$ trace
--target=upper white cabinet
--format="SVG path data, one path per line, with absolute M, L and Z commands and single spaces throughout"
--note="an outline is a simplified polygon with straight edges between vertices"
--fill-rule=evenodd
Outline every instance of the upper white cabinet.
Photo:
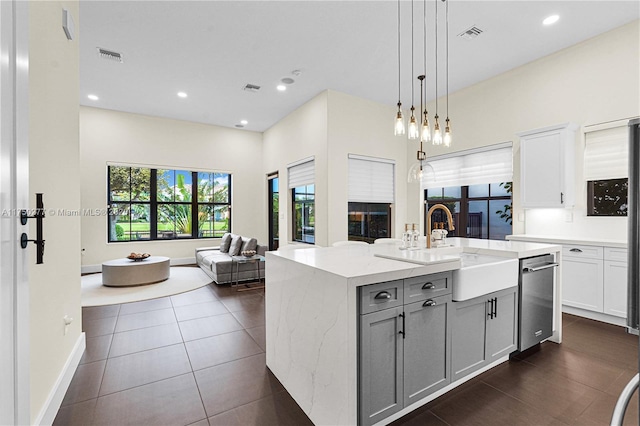
M 519 133 L 520 141 L 520 168 L 521 172 L 520 181 L 520 191 L 522 207 L 527 208 L 546 208 L 569 207 L 574 205 L 575 159 L 574 149 L 575 145 L 575 133 L 578 126 L 571 123 L 563 124 Z

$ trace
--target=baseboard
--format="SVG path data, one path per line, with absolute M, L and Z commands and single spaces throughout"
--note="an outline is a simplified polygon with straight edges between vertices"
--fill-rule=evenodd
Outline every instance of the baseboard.
M 85 333 L 83 331 L 78 338 L 75 345 L 51 391 L 40 413 L 32 424 L 39 425 L 52 425 L 73 377 L 76 371 L 86 347 Z
M 191 265 L 195 265 L 196 261 L 195 262 L 195 257 L 189 257 L 185 258 L 170 258 L 170 265 L 174 266 Z M 81 274 L 99 273 L 102 272 L 102 264 L 96 265 L 81 265 Z
M 566 313 L 590 319 L 611 324 L 619 326 L 626 327 L 626 319 L 606 314 L 582 309 L 564 305 L 562 305 L 562 311 Z

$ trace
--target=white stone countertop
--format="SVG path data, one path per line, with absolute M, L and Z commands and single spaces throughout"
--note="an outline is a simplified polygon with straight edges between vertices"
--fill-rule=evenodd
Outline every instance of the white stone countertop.
M 447 238 L 447 247 L 427 249 L 400 250 L 398 245 L 375 244 L 367 245 L 350 245 L 335 247 L 318 247 L 268 252 L 267 257 L 273 255 L 353 280 L 357 285 L 361 285 L 395 279 L 399 279 L 445 271 L 459 269 L 461 265 L 459 253 L 483 254 L 511 258 L 523 258 L 561 251 L 561 246 L 557 245 L 527 242 L 458 238 Z
M 627 241 L 618 239 L 594 239 L 575 237 L 549 236 L 530 234 L 517 234 L 507 236 L 506 238 L 511 241 L 520 241 L 537 242 L 558 244 L 569 245 L 573 244 L 602 246 L 618 248 L 627 248 Z

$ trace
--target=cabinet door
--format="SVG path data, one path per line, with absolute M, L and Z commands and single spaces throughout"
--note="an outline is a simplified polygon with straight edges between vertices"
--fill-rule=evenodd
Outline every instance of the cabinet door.
M 489 362 L 515 351 L 517 347 L 517 307 L 518 301 L 516 288 L 498 292 L 492 294 L 495 299 L 493 310 L 494 310 L 493 318 L 487 315 L 486 336 L 486 357 Z
M 627 263 L 618 261 L 604 261 L 604 313 L 620 317 L 626 318 L 627 314 Z
M 449 322 L 451 302 L 451 295 L 447 295 L 405 305 L 406 325 L 406 337 L 404 341 L 404 402 L 407 406 L 425 397 L 450 383 L 450 375 L 448 361 L 448 357 L 450 346 L 450 331 Z
M 521 194 L 523 207 L 563 207 L 564 194 L 563 159 L 560 132 L 543 133 L 526 136 L 521 139 Z
M 451 380 L 454 381 L 461 378 L 483 366 L 485 361 L 485 326 L 486 322 L 485 318 L 489 301 L 488 297 L 480 297 L 475 299 L 462 302 L 452 302 L 452 334 L 451 338 L 452 342 L 451 351 Z
M 562 303 L 565 305 L 589 310 L 599 312 L 603 312 L 603 260 L 597 259 L 575 258 L 563 257 L 563 274 Z
M 403 408 L 403 337 L 398 333 L 402 330 L 402 307 L 380 311 L 360 316 L 360 358 L 359 375 L 360 417 L 359 424 L 368 425 L 376 423 Z

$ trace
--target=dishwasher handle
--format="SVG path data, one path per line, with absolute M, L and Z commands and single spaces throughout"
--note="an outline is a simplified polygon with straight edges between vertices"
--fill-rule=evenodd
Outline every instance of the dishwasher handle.
M 539 266 L 533 267 L 527 267 L 523 268 L 523 272 L 525 273 L 532 272 L 536 272 L 542 270 L 559 266 L 559 264 L 554 262 L 555 263 L 550 263 Z

